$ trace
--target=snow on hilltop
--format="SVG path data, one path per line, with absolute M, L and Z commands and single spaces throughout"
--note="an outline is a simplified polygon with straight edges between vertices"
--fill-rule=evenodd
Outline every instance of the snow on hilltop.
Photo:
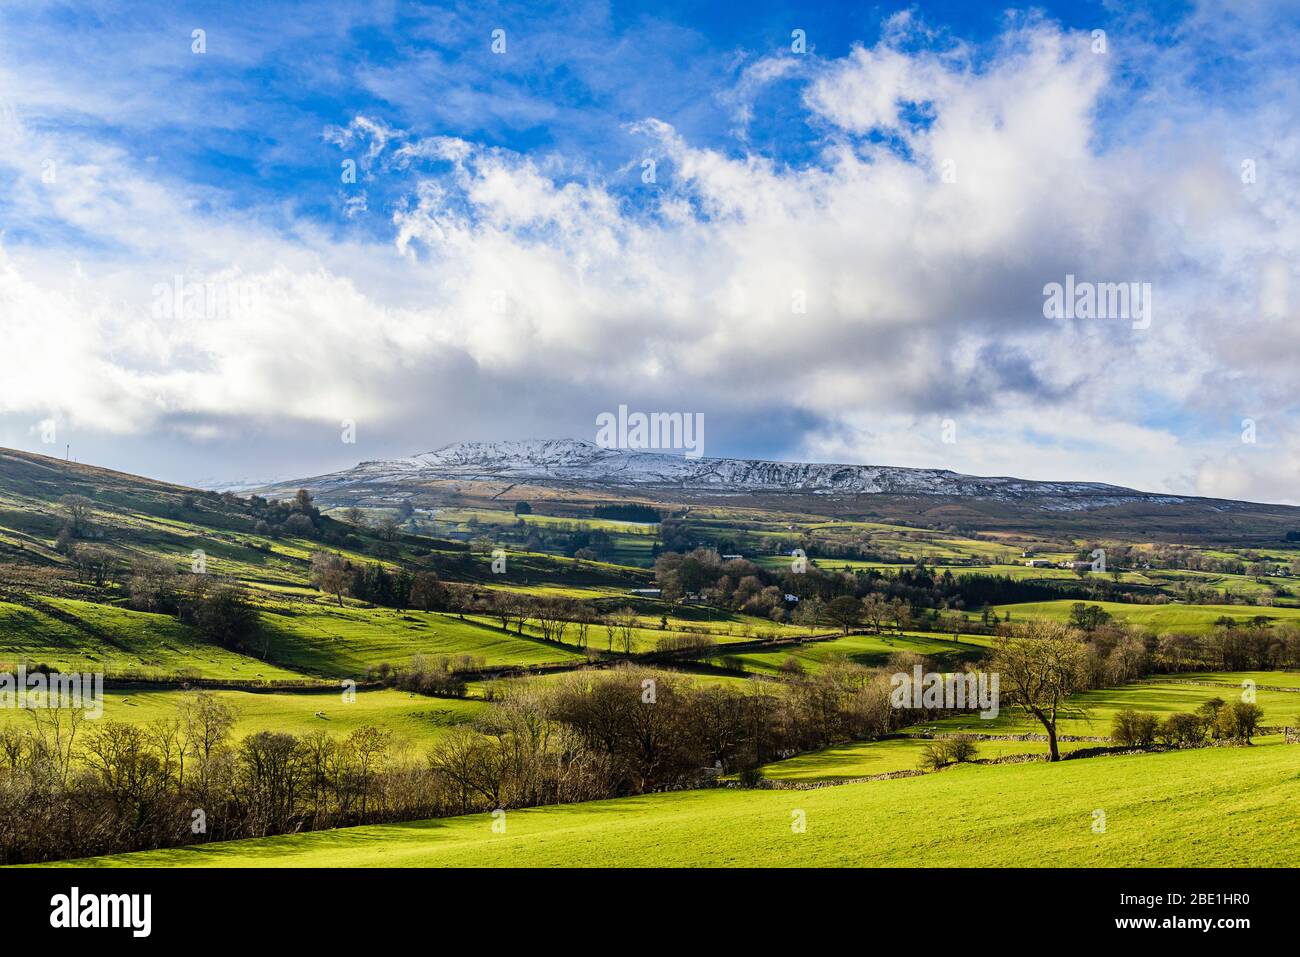
M 416 483 L 439 480 L 534 482 L 592 486 L 641 486 L 717 492 L 801 492 L 821 494 L 889 494 L 951 496 L 1010 501 L 1029 499 L 1052 510 L 1071 510 L 1134 502 L 1175 504 L 1186 500 L 1179 497 L 1146 493 L 1099 483 L 1030 481 L 1005 477 L 974 477 L 946 470 L 857 465 L 803 463 L 721 458 L 692 458 L 662 452 L 607 449 L 587 441 L 565 439 L 454 443 L 434 451 L 396 459 L 363 462 L 356 467 L 302 483 L 284 483 L 284 487 L 305 484 L 322 492 L 358 490 L 365 486 Z

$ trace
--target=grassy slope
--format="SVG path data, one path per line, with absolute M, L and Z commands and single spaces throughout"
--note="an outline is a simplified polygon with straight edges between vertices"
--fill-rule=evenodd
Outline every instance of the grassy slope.
M 940 637 L 927 633 L 906 633 L 902 635 L 854 635 L 829 641 L 821 641 L 783 647 L 767 651 L 749 652 L 727 655 L 724 648 L 714 662 L 721 664 L 741 664 L 744 670 L 767 674 L 775 674 L 786 660 L 793 657 L 807 670 L 813 670 L 830 656 L 841 655 L 856 663 L 871 666 L 885 665 L 892 653 L 899 652 L 913 652 L 951 664 L 964 660 L 975 660 L 984 656 L 986 638 L 974 637 L 967 642 L 955 643 L 948 637 Z
M 1070 735 L 1109 736 L 1114 715 L 1125 708 L 1154 713 L 1160 718 L 1175 712 L 1190 712 L 1215 696 L 1229 702 L 1240 699 L 1240 686 L 1209 687 L 1202 685 L 1183 685 L 1160 682 L 1134 684 L 1082 693 L 1068 698 L 1069 714 L 1063 711 L 1058 721 L 1058 732 Z M 1004 707 L 996 719 L 985 720 L 973 714 L 939 720 L 927 725 L 941 730 L 979 732 L 1000 734 L 1029 732 L 1042 733 L 1043 728 L 1034 718 L 1017 709 Z M 1262 690 L 1256 692 L 1256 702 L 1264 711 L 1263 726 L 1300 726 L 1300 693 Z M 1278 672 L 1272 684 L 1281 687 L 1295 678 L 1295 673 Z
M 1156 681 L 1202 681 L 1231 687 L 1240 691 L 1243 680 L 1251 680 L 1260 686 L 1283 687 L 1300 689 L 1300 671 L 1243 671 L 1241 672 L 1194 672 L 1154 676 L 1150 680 Z
M 695 791 L 508 812 L 506 834 L 494 834 L 487 814 L 398 825 L 372 826 L 81 861 L 98 866 L 707 866 L 885 865 L 908 866 L 1288 866 L 1300 856 L 1300 830 L 1294 826 L 1294 808 L 1300 799 L 1300 748 L 1279 743 L 1251 748 L 1214 749 L 1066 762 L 959 768 L 926 776 L 805 791 Z M 792 811 L 806 812 L 806 833 L 792 833 Z M 1106 813 L 1106 833 L 1091 830 L 1095 808 Z
M 764 777 L 776 781 L 833 781 L 919 768 L 923 751 L 930 742 L 922 739 L 889 739 L 875 742 L 855 742 L 801 755 L 766 765 L 763 769 Z M 1048 754 L 1047 743 L 1014 741 L 978 741 L 977 759 L 985 759 L 1024 754 Z M 1084 743 L 1063 743 L 1060 748 L 1064 752 L 1092 746 Z
M 322 693 L 274 693 L 219 691 L 211 693 L 218 699 L 237 708 L 240 715 L 233 731 L 236 739 L 262 730 L 279 731 L 302 735 L 323 729 L 340 738 L 363 725 L 373 725 L 393 731 L 395 742 L 423 749 L 450 726 L 471 721 L 488 707 L 483 701 L 430 698 L 387 689 L 383 690 L 358 690 L 354 703 L 343 703 L 341 691 Z M 104 694 L 104 718 L 136 725 L 175 717 L 178 705 L 188 696 L 188 692 L 123 689 L 109 689 Z M 0 711 L 0 722 L 26 722 L 31 719 L 22 711 Z
M 1139 605 L 1100 601 L 1084 604 L 1100 606 L 1116 618 L 1137 626 L 1150 628 L 1159 631 L 1180 631 L 1190 633 L 1203 633 L 1211 631 L 1216 620 L 1223 615 L 1246 622 L 1259 615 L 1293 624 L 1300 624 L 1300 608 L 1229 605 Z M 1002 605 L 994 607 L 1000 617 L 1010 610 L 1013 622 L 1029 619 L 1068 620 L 1073 600 L 1059 600 L 1043 602 Z
M 150 675 L 190 673 L 200 677 L 247 679 L 294 679 L 302 676 L 267 663 L 211 644 L 194 641 L 189 630 L 169 616 L 138 612 L 114 606 L 52 597 L 41 601 L 76 618 L 83 626 L 74 625 L 40 610 L 0 601 L 0 662 L 7 666 L 23 662 L 44 663 L 66 670 L 101 671 L 111 677 L 126 672 Z
M 375 608 L 341 607 L 323 605 L 300 605 L 285 610 L 288 614 L 263 614 L 263 626 L 271 632 L 268 657 L 284 666 L 314 674 L 355 677 L 384 662 L 405 666 L 415 654 L 483 656 L 489 666 L 523 665 L 575 661 L 582 657 L 575 650 L 505 633 L 497 628 L 445 614 Z

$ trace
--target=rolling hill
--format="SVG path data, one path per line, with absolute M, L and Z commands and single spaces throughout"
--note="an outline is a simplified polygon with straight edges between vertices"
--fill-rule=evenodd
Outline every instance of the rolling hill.
M 440 820 L 362 827 L 147 852 L 73 862 L 89 866 L 400 867 L 508 866 L 513 867 L 934 866 L 1286 866 L 1300 850 L 1300 833 L 1292 824 L 1291 808 L 1300 796 L 1293 746 L 1277 744 L 1043 763 L 961 768 L 923 776 L 802 791 L 717 789 L 679 792 L 507 812 L 505 833 L 494 832 L 492 817 L 482 814 Z M 1092 830 L 1098 808 L 1105 813 L 1105 832 Z M 801 834 L 790 827 L 798 810 L 807 826 Z
M 947 523 L 1020 532 L 1052 532 L 1064 529 L 1091 535 L 1141 528 L 1148 539 L 1276 541 L 1300 527 L 1300 508 L 1147 492 L 1100 483 L 1032 481 L 1007 477 L 975 477 L 946 470 L 681 456 L 666 453 L 603 448 L 590 442 L 568 439 L 461 443 L 404 458 L 364 462 L 343 471 L 263 487 L 255 491 L 272 498 L 285 498 L 303 486 L 328 505 L 390 506 L 403 502 L 423 506 L 495 501 L 498 505 L 522 498 L 554 497 L 581 502 L 617 498 L 672 504 L 754 505 L 765 508 L 802 508 L 822 514 Z

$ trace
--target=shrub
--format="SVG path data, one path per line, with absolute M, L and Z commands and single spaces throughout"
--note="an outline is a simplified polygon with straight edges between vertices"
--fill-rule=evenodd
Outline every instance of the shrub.
M 1216 738 L 1238 740 L 1249 743 L 1252 736 L 1257 730 L 1264 713 L 1262 709 L 1256 704 L 1238 701 L 1219 709 L 1214 724 L 1214 734 Z
M 1224 707 L 1225 702 L 1222 698 L 1214 697 L 1206 701 L 1198 708 L 1196 713 L 1208 724 L 1212 724 L 1216 719 L 1220 710 Z
M 1112 725 L 1112 738 L 1118 744 L 1128 746 L 1147 746 L 1154 742 L 1158 727 L 1158 720 L 1154 714 L 1136 711 L 1132 709 L 1124 709 L 1115 715 Z
M 662 653 L 669 653 L 699 656 L 709 656 L 716 652 L 717 646 L 716 640 L 708 636 L 683 634 L 667 636 L 658 640 L 656 644 L 656 651 Z
M 1182 712 L 1169 715 L 1161 725 L 1159 735 L 1162 742 L 1171 745 L 1198 744 L 1204 742 L 1208 729 L 1203 719 L 1194 713 Z
M 962 737 L 940 739 L 929 742 L 923 750 L 921 764 L 923 769 L 934 770 L 954 764 L 972 761 L 977 756 L 978 750 L 974 740 Z
M 802 675 L 805 670 L 802 664 L 795 656 L 791 655 L 786 657 L 778 667 L 778 671 L 787 675 Z
M 945 739 L 948 746 L 948 751 L 954 763 L 965 763 L 974 760 L 978 753 L 978 748 L 974 739 L 964 738 Z

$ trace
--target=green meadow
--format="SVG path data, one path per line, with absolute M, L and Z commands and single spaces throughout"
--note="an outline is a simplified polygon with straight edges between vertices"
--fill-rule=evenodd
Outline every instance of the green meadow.
M 487 667 L 560 663 L 583 660 L 579 651 L 507 632 L 485 621 L 463 620 L 454 615 L 423 611 L 302 604 L 262 613 L 269 657 L 285 667 L 310 674 L 334 676 L 359 676 L 380 664 L 406 665 L 415 654 L 456 656 L 467 655 L 483 659 Z
M 987 653 L 990 637 L 921 631 L 827 638 L 831 623 L 818 624 L 816 639 L 763 648 L 766 638 L 813 639 L 806 626 L 693 601 L 674 603 L 632 591 L 655 585 L 649 567 L 663 545 L 660 526 L 565 517 L 526 515 L 522 531 L 510 508 L 443 508 L 422 530 L 475 542 L 464 544 L 320 518 L 313 538 L 257 533 L 250 504 L 71 464 L 12 466 L 0 475 L 0 667 L 26 664 L 99 672 L 140 682 L 107 689 L 104 717 L 142 726 L 174 718 L 186 692 L 177 678 L 266 683 L 259 689 L 211 693 L 238 710 L 234 738 L 266 729 L 304 735 L 323 729 L 340 738 L 365 725 L 391 730 L 397 751 L 416 760 L 452 728 L 472 724 L 504 678 L 476 677 L 464 699 L 433 698 L 392 689 L 361 689 L 353 702 L 334 685 L 384 666 L 405 667 L 415 655 L 466 659 L 487 672 L 535 666 L 579 667 L 589 658 L 653 653 L 664 640 L 698 637 L 718 645 L 700 655 L 709 661 L 657 659 L 699 685 L 776 688 L 790 662 L 810 674 L 839 658 L 870 667 L 886 665 L 892 655 L 923 655 L 942 670 L 980 659 Z M 1299 844 L 1292 813 L 1300 780 L 1300 748 L 1261 734 L 1254 746 L 1097 758 L 1050 764 L 971 764 L 908 778 L 844 785 L 846 779 L 919 769 L 927 740 L 902 738 L 839 745 L 769 763 L 761 774 L 780 788 L 685 791 L 509 812 L 504 835 L 484 815 L 372 826 L 120 856 L 102 862 L 113 865 L 1071 865 L 1293 863 Z M 765 568 L 781 570 L 792 542 L 826 573 L 879 571 L 889 577 L 918 559 L 945 563 L 936 572 L 1069 581 L 1071 570 L 1024 568 L 1020 551 L 1070 558 L 1082 544 L 749 508 L 693 508 L 674 514 L 678 539 L 741 554 Z M 630 609 L 636 617 L 627 649 L 616 625 L 593 624 L 579 649 L 576 624 L 560 644 L 542 640 L 537 619 L 505 629 L 495 617 L 377 607 L 346 596 L 341 604 L 312 586 L 312 552 L 324 548 L 357 565 L 433 572 L 474 600 L 506 595 L 583 602 L 594 615 Z M 1072 697 L 1059 725 L 1062 735 L 1109 736 L 1114 715 L 1124 707 L 1164 715 L 1193 710 L 1214 696 L 1234 700 L 1251 680 L 1267 726 L 1300 726 L 1300 672 L 1198 673 L 1152 679 Z M 191 551 L 202 548 L 209 572 L 244 583 L 259 625 L 240 653 L 199 638 L 174 616 L 132 611 L 132 567 L 151 556 L 188 573 Z M 1131 569 L 1077 587 L 1121 583 L 1174 595 L 1193 585 L 1265 601 L 1259 605 L 1101 604 L 1115 618 L 1152 631 L 1209 632 L 1220 617 L 1300 623 L 1300 608 L 1287 606 L 1290 579 Z M 93 498 L 92 533 L 77 548 L 96 544 L 117 561 L 99 586 L 72 560 L 73 550 L 57 543 L 68 490 Z M 930 722 L 934 731 L 1042 733 L 1034 719 L 1007 707 L 991 722 L 971 715 Z M 1020 603 L 995 608 L 999 618 L 1067 620 L 1074 600 Z M 599 531 L 611 539 L 603 561 L 569 558 L 566 534 Z M 1046 742 L 979 741 L 977 759 L 1047 753 Z M 274 681 L 317 679 L 329 685 L 318 692 L 274 690 Z M 490 570 L 490 546 L 508 550 L 509 575 Z M 569 671 L 516 679 L 541 684 L 569 680 Z M 1242 560 L 1241 552 L 1203 550 L 1207 558 Z M 1108 815 L 1106 833 L 1092 831 L 1093 811 Z M 20 712 L 0 713 L 0 723 L 31 720 Z M 801 811 L 808 828 L 799 834 L 789 826 Z M 888 560 L 828 558 L 831 551 Z M 1065 752 L 1093 744 L 1063 742 Z
M 21 663 L 46 664 L 64 670 L 100 671 L 107 675 L 173 676 L 180 673 L 197 677 L 249 680 L 285 680 L 302 678 L 294 671 L 193 638 L 190 630 L 170 616 L 139 612 L 117 606 L 55 597 L 40 600 L 53 611 L 0 601 L 0 663 L 10 667 Z
M 761 674 L 776 674 L 792 658 L 805 671 L 815 670 L 829 659 L 837 656 L 865 666 L 881 666 L 887 663 L 891 655 L 901 652 L 912 652 L 954 666 L 962 661 L 977 660 L 986 654 L 987 638 L 975 637 L 959 642 L 930 633 L 903 633 L 905 634 L 851 635 L 831 640 L 810 641 L 768 650 L 727 653 L 723 649 L 713 662 Z
M 214 698 L 237 709 L 238 717 L 232 732 L 236 739 L 263 730 L 305 735 L 322 729 L 340 738 L 365 725 L 392 730 L 395 744 L 422 751 L 450 727 L 470 722 L 486 711 L 487 704 L 480 700 L 433 698 L 391 689 L 362 689 L 355 692 L 355 701 L 347 702 L 341 688 L 318 692 L 211 691 Z M 103 719 L 135 724 L 145 724 L 177 718 L 179 705 L 193 693 L 180 690 L 113 688 L 105 690 Z M 0 711 L 0 723 L 26 723 L 31 717 L 19 709 Z M 88 724 L 82 726 L 82 733 L 93 726 Z
M 81 866 L 487 867 L 826 866 L 1100 867 L 1127 866 L 1292 866 L 1300 856 L 1300 832 L 1293 813 L 1300 799 L 1300 747 L 1272 743 L 1253 747 L 1218 748 L 1047 763 L 959 767 L 921 776 L 801 791 L 717 788 L 507 812 L 505 833 L 495 833 L 488 815 L 343 829 L 74 861 Z M 1094 831 L 1097 810 L 1105 813 L 1105 833 Z
M 854 742 L 800 755 L 765 765 L 762 770 L 765 779 L 782 782 L 811 782 L 834 781 L 894 772 L 920 769 L 922 756 L 930 740 L 911 738 L 895 738 L 876 741 Z M 1025 754 L 1048 755 L 1048 746 L 1044 741 L 975 741 L 977 748 L 976 761 Z M 1097 745 L 1083 743 L 1062 743 L 1061 753 Z
M 1177 631 L 1197 634 L 1210 632 L 1219 618 L 1225 616 L 1241 622 L 1247 622 L 1259 616 L 1283 623 L 1300 624 L 1300 608 L 1269 606 L 1217 605 L 1188 605 L 1173 603 L 1158 605 L 1127 604 L 1107 601 L 1089 601 L 1084 604 L 1100 606 L 1116 619 L 1132 625 L 1160 632 Z M 1074 600 L 1053 601 L 1002 605 L 994 607 L 1000 618 L 1010 611 L 1013 622 L 1034 619 L 1065 621 L 1069 619 Z
M 1193 712 L 1207 701 L 1216 697 L 1229 702 L 1239 699 L 1243 691 L 1240 684 L 1211 687 L 1200 685 L 1167 683 L 1161 680 L 1083 692 L 1069 698 L 1057 721 L 1060 734 L 1088 736 L 1109 736 L 1114 715 L 1124 709 L 1153 713 L 1162 718 L 1174 712 Z M 1019 709 L 1004 706 L 996 719 L 986 720 L 974 714 L 942 719 L 928 723 L 926 727 L 942 730 L 1002 734 L 1031 732 L 1043 733 L 1042 725 L 1032 716 Z M 1256 690 L 1256 702 L 1264 711 L 1263 726 L 1300 726 L 1300 694 L 1292 692 Z M 1278 685 L 1296 680 L 1296 673 L 1276 673 L 1280 676 L 1274 683 Z

